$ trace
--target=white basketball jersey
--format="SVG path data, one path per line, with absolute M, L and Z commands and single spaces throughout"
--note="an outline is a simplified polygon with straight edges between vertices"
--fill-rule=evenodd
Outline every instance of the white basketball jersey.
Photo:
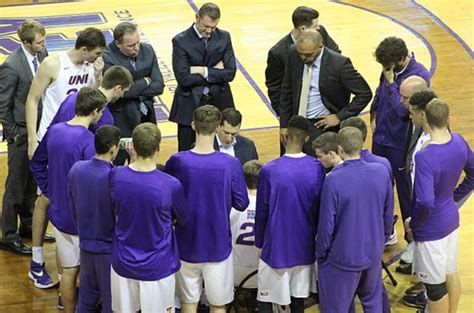
M 60 67 L 59 73 L 57 79 L 50 85 L 48 87 L 43 95 L 42 100 L 43 107 L 42 110 L 42 115 L 39 129 L 37 133 L 37 137 L 38 141 L 41 141 L 45 134 L 50 124 L 57 112 L 63 100 L 71 93 L 79 91 L 84 86 L 94 87 L 95 82 L 94 69 L 93 64 L 86 62 L 79 66 L 75 65 L 70 59 L 65 50 L 58 53 L 59 57 Z
M 256 197 L 252 195 L 249 195 L 250 204 L 246 210 L 242 212 L 236 210 L 232 208 L 230 216 L 230 220 L 232 236 L 233 256 L 234 265 L 235 264 L 242 266 L 251 267 L 255 269 L 258 269 L 257 249 L 255 246 L 255 221 Z
M 425 143 L 431 139 L 431 135 L 428 133 L 423 132 L 421 136 L 418 139 L 412 155 L 411 165 L 410 168 L 410 173 L 411 177 L 412 187 L 412 189 L 414 185 L 415 167 L 416 167 L 415 162 L 415 156 L 422 148 Z

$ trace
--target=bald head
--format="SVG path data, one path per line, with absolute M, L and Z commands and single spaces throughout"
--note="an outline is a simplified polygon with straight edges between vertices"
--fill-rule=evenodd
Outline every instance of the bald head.
M 301 33 L 297 41 L 297 44 L 304 43 L 311 43 L 314 45 L 321 45 L 322 43 L 322 37 L 320 33 L 316 30 L 312 29 L 309 29 Z
M 297 41 L 296 48 L 301 58 L 305 64 L 312 64 L 317 57 L 321 53 L 323 46 L 322 37 L 318 31 L 311 29 L 302 32 L 301 33 Z
M 419 76 L 413 75 L 414 76 L 410 76 L 404 80 L 400 86 L 400 90 L 401 102 L 407 107 L 409 106 L 408 99 L 415 93 L 420 91 L 424 91 L 428 89 L 428 87 L 427 83 L 423 78 Z

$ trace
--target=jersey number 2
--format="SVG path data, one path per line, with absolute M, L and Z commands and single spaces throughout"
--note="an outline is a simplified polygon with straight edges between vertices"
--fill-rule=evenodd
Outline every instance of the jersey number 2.
M 238 236 L 236 240 L 236 244 L 251 246 L 254 246 L 255 242 L 254 241 L 255 232 L 254 228 L 255 224 L 254 223 L 246 222 L 248 223 L 243 223 L 240 228 L 240 229 L 244 231 Z

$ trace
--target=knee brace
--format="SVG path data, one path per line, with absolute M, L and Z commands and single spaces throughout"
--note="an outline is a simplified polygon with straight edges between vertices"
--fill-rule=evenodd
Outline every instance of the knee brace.
M 444 297 L 448 292 L 447 290 L 446 283 L 444 282 L 440 284 L 430 284 L 424 283 L 426 290 L 427 296 L 430 301 L 437 301 Z
M 291 297 L 291 299 L 290 308 L 292 313 L 303 313 L 304 311 L 304 300 L 303 298 L 299 298 Z

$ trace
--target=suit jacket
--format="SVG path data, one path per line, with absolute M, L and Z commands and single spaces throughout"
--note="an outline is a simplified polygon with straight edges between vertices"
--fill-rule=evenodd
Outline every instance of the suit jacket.
M 160 70 L 158 64 L 156 55 L 152 46 L 146 43 L 141 43 L 139 53 L 136 59 L 136 71 L 132 66 L 128 57 L 122 54 L 113 41 L 107 47 L 104 52 L 103 57 L 105 65 L 104 72 L 113 65 L 120 65 L 128 69 L 132 75 L 134 81 L 129 91 L 126 92 L 123 97 L 108 107 L 114 117 L 115 125 L 120 128 L 122 137 L 130 137 L 134 128 L 141 122 L 149 122 L 156 123 L 156 119 L 153 102 L 154 103 L 153 97 L 157 96 L 162 94 L 164 89 L 164 81 Z M 139 108 L 142 101 L 147 107 L 149 112 L 143 118 Z M 148 77 L 152 80 L 149 86 L 144 77 Z
M 235 157 L 238 158 L 242 165 L 246 162 L 252 160 L 258 160 L 258 155 L 255 144 L 253 141 L 247 138 L 237 134 L 236 139 L 236 143 L 234 149 Z M 214 149 L 217 151 L 220 151 L 217 139 L 214 139 Z
M 278 116 L 280 115 L 279 102 L 280 104 L 280 89 L 285 68 L 285 64 L 287 59 L 289 47 L 294 44 L 290 32 L 269 50 L 267 61 L 267 66 L 265 72 L 265 81 L 269 98 L 273 109 Z M 319 31 L 322 37 L 324 46 L 338 53 L 342 53 L 338 45 L 330 36 L 324 27 L 321 24 Z
M 178 84 L 175 92 L 169 120 L 184 125 L 191 125 L 192 117 L 194 111 L 199 105 L 202 94 L 205 86 L 210 89 L 209 93 L 214 97 L 214 105 L 221 110 L 234 107 L 233 99 L 229 83 L 234 79 L 236 72 L 236 61 L 229 33 L 220 29 L 216 29 L 212 34 L 208 42 L 207 50 L 204 44 L 197 34 L 193 26 L 175 36 L 172 41 L 173 47 L 172 61 L 174 74 Z M 190 66 L 206 66 L 208 69 L 208 76 L 207 80 L 198 74 L 190 74 Z M 221 60 L 224 64 L 224 69 L 214 69 L 213 67 Z
M 405 150 L 406 170 L 407 174 L 410 176 L 411 167 L 413 154 L 418 140 L 423 132 L 422 128 L 413 127 L 415 126 L 410 122 L 407 134 L 407 138 Z M 410 179 L 410 184 L 411 182 L 411 177 Z
M 321 62 L 319 81 L 319 88 L 322 101 L 325 106 L 332 114 L 336 114 L 340 121 L 359 114 L 367 105 L 373 96 L 369 86 L 365 80 L 357 71 L 353 66 L 350 59 L 329 49 L 324 49 Z M 290 47 L 281 88 L 280 107 L 280 127 L 286 129 L 289 119 L 293 116 L 298 114 L 304 64 L 296 50 L 296 46 Z M 351 94 L 354 94 L 354 98 L 350 101 Z
M 17 140 L 27 140 L 25 109 L 25 105 L 33 77 L 27 58 L 21 46 L 9 56 L 0 67 L 0 118 L 3 128 L 3 139 L 11 143 L 18 134 Z M 37 55 L 39 62 L 42 62 L 46 56 L 49 56 L 46 50 Z M 38 121 L 41 120 L 42 105 L 41 100 L 38 105 Z

